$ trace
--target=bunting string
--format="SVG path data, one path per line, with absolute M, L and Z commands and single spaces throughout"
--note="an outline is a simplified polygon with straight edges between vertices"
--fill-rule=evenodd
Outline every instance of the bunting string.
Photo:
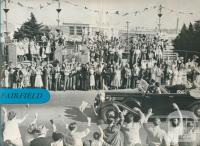
M 143 9 L 130 12 L 124 12 L 117 10 L 112 11 L 110 10 L 103 11 L 104 14 L 109 15 L 114 15 L 123 17 L 130 16 L 136 16 L 156 9 L 160 6 L 155 5 L 154 6 L 148 7 L 146 7 Z M 1 0 L 1 4 L 2 3 L 6 1 L 9 3 L 18 5 L 20 7 L 26 8 L 31 10 L 35 9 L 39 9 L 41 10 L 50 6 L 56 3 L 60 1 L 58 0 L 51 0 L 47 2 L 45 3 L 47 4 L 40 4 L 36 7 L 30 6 L 28 6 L 22 2 L 18 0 Z M 88 7 L 88 6 L 75 3 L 69 0 L 62 0 L 60 2 L 65 3 L 72 6 L 82 8 L 84 10 L 89 11 L 95 13 L 102 13 L 102 11 Z M 166 10 L 169 13 L 184 15 L 189 15 L 200 14 L 200 12 L 192 12 L 180 11 L 176 10 L 163 6 L 162 5 L 162 9 Z

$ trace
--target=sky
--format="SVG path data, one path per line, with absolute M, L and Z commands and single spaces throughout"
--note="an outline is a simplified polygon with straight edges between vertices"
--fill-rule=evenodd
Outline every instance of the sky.
M 199 8 L 200 4 L 200 0 L 60 0 L 60 8 L 62 9 L 60 15 L 60 19 L 61 23 L 82 23 L 95 25 L 99 26 L 100 25 L 107 27 L 115 28 L 126 29 L 126 21 L 130 21 L 130 30 L 136 27 L 153 28 L 157 27 L 158 23 L 158 7 L 161 4 L 164 8 L 162 10 L 163 15 L 161 19 L 161 27 L 171 29 L 176 28 L 177 18 L 179 19 L 179 28 L 185 23 L 188 25 L 191 21 L 192 23 L 196 20 L 200 20 L 200 10 Z M 8 23 L 12 24 L 17 28 L 30 17 L 30 13 L 33 12 L 36 17 L 37 21 L 46 25 L 57 25 L 57 14 L 56 10 L 58 7 L 58 2 L 55 0 L 12 0 L 15 2 L 7 4 L 10 10 L 8 13 Z M 134 12 L 143 10 L 147 8 L 149 9 L 135 16 Z M 3 14 L 4 1 L 1 5 L 1 14 Z M 184 12 L 188 14 L 181 14 L 177 12 Z M 94 10 L 99 10 L 99 13 L 95 13 Z M 4 15 L 2 15 L 2 20 L 6 20 L 5 19 Z M 121 15 L 128 13 L 125 17 Z M 119 15 L 115 14 L 118 10 Z M 29 9 L 28 7 L 33 7 L 33 9 Z M 154 6 L 157 6 L 157 7 L 153 9 Z M 24 6 L 20 6 L 21 3 Z M 75 4 L 79 6 L 71 5 Z M 105 13 L 108 11 L 108 14 Z M 93 11 L 89 10 L 92 9 Z M 87 9 L 84 8 L 87 7 Z M 173 10 L 173 12 L 170 11 Z

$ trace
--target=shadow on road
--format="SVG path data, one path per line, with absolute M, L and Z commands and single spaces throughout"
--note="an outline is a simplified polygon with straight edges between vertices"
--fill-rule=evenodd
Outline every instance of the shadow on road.
M 77 107 L 69 106 L 65 106 L 65 111 L 64 109 L 65 117 L 66 117 L 76 121 L 83 122 L 87 122 L 87 120 L 86 116 L 91 117 L 91 121 L 92 123 L 96 123 L 97 119 L 97 118 L 92 108 L 86 108 L 84 111 L 84 115 Z

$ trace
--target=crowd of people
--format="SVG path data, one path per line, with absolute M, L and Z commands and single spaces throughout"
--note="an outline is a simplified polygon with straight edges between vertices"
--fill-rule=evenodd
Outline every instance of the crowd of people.
M 177 115 L 176 117 L 171 117 L 171 119 L 167 119 L 167 127 L 163 128 L 160 126 L 162 122 L 158 117 L 153 118 L 153 125 L 149 123 L 149 119 L 153 114 L 151 109 L 149 109 L 147 114 L 144 114 L 139 108 L 134 108 L 134 111 L 138 112 L 139 118 L 133 113 L 129 111 L 120 109 L 118 105 L 114 105 L 117 111 L 112 110 L 108 112 L 107 120 L 106 123 L 101 122 L 97 121 L 98 129 L 93 132 L 93 138 L 88 142 L 83 140 L 92 132 L 91 125 L 91 118 L 86 116 L 88 123 L 88 127 L 81 131 L 78 130 L 79 125 L 75 122 L 70 123 L 65 125 L 66 128 L 64 133 L 58 130 L 56 126 L 55 121 L 51 119 L 50 124 L 52 128 L 48 130 L 45 124 L 39 124 L 38 119 L 38 114 L 36 113 L 33 121 L 26 125 L 27 129 L 24 134 L 26 138 L 26 145 L 35 146 L 90 146 L 146 146 L 144 145 L 153 146 L 199 146 L 198 140 L 200 132 L 200 128 L 197 126 L 196 128 L 196 121 L 186 121 L 186 126 L 183 120 L 183 116 L 177 104 L 173 103 L 173 106 Z M 23 118 L 19 119 L 14 111 L 7 111 L 4 107 L 2 108 L 4 117 L 3 130 L 3 138 L 5 146 L 23 146 L 22 135 L 19 129 L 20 124 L 25 121 L 28 115 L 25 115 Z M 141 134 L 141 129 L 146 130 L 146 134 Z
M 82 45 L 86 45 L 90 55 L 90 61 L 87 63 L 78 62 L 76 59 L 73 63 L 71 60 L 60 62 L 55 62 L 53 58 L 57 45 L 64 46 L 66 42 L 65 38 L 59 34 L 55 35 L 49 34 L 46 37 L 45 33 L 41 38 L 41 42 L 37 43 L 33 38 L 30 42 L 26 39 L 18 41 L 16 49 L 22 54 L 18 55 L 19 60 L 24 60 L 27 56 L 26 52 L 31 52 L 31 63 L 27 64 L 22 63 L 15 66 L 12 63 L 4 64 L 2 74 L 2 86 L 8 88 L 15 88 L 32 87 L 45 88 L 49 90 L 88 90 L 128 88 L 136 88 L 139 80 L 143 79 L 150 83 L 153 81 L 160 85 L 178 85 L 176 84 L 184 85 L 188 88 L 196 87 L 200 88 L 200 65 L 196 56 L 186 61 L 181 57 L 174 59 L 167 59 L 163 57 L 163 52 L 166 48 L 168 42 L 155 35 L 137 35 L 129 39 L 129 43 L 127 45 L 127 41 L 120 38 L 112 37 L 110 39 L 100 34 L 88 38 Z M 124 53 L 128 56 L 124 61 L 123 55 Z
M 37 38 L 35 37 L 32 39 L 25 37 L 24 39 L 14 40 L 13 44 L 14 44 L 16 49 L 17 61 L 20 62 L 28 60 L 34 60 L 32 61 L 41 60 L 39 61 L 46 60 L 53 60 L 54 58 L 55 51 L 58 46 L 64 45 L 64 37 L 63 33 L 62 33 L 58 31 L 54 32 L 45 33 L 40 37 L 42 38 Z

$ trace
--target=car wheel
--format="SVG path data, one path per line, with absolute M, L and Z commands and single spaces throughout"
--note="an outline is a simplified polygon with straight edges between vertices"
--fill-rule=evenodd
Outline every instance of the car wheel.
M 200 103 L 193 105 L 191 109 L 198 118 L 200 118 Z
M 108 112 L 113 111 L 115 111 L 115 114 L 117 114 L 117 110 L 116 107 L 115 107 L 112 105 L 109 105 L 102 107 L 101 112 L 101 117 L 106 124 L 107 122 L 107 120 Z

